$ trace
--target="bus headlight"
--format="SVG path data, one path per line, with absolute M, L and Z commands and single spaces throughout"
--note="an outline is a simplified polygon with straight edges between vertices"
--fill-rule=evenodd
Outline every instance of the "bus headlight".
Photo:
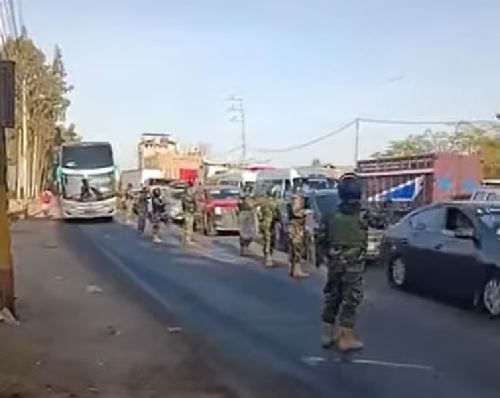
M 217 215 L 221 215 L 222 213 L 222 209 L 219 207 L 215 207 L 214 210 L 214 214 Z

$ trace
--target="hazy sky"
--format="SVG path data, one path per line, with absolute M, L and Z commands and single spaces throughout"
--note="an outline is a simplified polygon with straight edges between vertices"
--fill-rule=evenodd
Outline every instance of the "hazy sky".
M 75 122 L 87 139 L 111 140 L 122 167 L 135 167 L 136 141 L 141 132 L 171 132 L 184 143 L 210 142 L 213 153 L 221 153 L 239 145 L 239 126 L 228 121 L 226 97 L 233 92 L 245 98 L 249 147 L 282 147 L 302 142 L 331 130 L 357 116 L 399 119 L 489 119 L 500 110 L 500 0 L 307 0 L 255 0 L 243 2 L 231 0 L 23 0 L 24 22 L 34 40 L 51 54 L 55 43 L 61 45 L 71 83 L 75 86 L 69 119 Z M 307 149 L 272 156 L 250 152 L 251 156 L 284 164 L 309 163 L 313 157 L 341 164 L 351 163 L 353 156 L 353 129 Z M 364 125 L 361 134 L 361 155 L 366 157 L 389 141 L 426 127 L 391 127 Z

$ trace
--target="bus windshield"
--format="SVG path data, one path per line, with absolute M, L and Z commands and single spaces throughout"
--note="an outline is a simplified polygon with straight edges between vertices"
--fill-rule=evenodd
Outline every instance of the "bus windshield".
M 74 169 L 96 169 L 114 166 L 113 156 L 111 146 L 108 144 L 96 144 L 94 145 L 83 145 L 65 146 L 62 148 L 61 159 L 61 165 L 63 168 Z

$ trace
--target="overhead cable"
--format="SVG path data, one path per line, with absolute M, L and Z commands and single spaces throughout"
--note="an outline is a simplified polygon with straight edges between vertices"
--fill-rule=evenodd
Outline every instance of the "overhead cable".
M 318 137 L 314 139 L 301 144 L 296 145 L 283 148 L 270 149 L 262 148 L 251 148 L 251 150 L 259 152 L 268 153 L 274 153 L 287 152 L 304 148 L 310 146 L 327 139 L 340 133 L 353 126 L 357 123 L 357 119 L 353 119 L 353 120 L 334 130 L 328 133 Z

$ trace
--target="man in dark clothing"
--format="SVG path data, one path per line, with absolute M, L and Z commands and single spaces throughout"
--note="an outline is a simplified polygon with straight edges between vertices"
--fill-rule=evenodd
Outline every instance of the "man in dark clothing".
M 157 243 L 161 243 L 160 232 L 160 228 L 162 217 L 165 212 L 165 203 L 161 196 L 161 191 L 158 187 L 152 190 L 151 207 L 151 214 L 152 234 L 153 242 Z

